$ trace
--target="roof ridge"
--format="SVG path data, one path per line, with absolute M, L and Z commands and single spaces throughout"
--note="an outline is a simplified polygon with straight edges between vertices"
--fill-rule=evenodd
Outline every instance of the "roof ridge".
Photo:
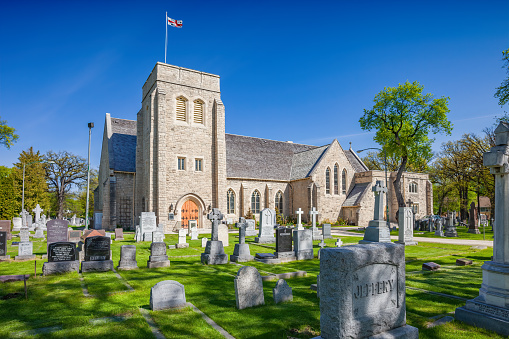
M 282 143 L 292 145 L 296 145 L 313 147 L 315 148 L 320 146 L 309 145 L 285 141 L 276 140 L 258 137 L 248 136 L 237 134 L 229 133 L 225 133 L 225 135 L 229 135 L 243 137 L 257 139 L 270 141 Z

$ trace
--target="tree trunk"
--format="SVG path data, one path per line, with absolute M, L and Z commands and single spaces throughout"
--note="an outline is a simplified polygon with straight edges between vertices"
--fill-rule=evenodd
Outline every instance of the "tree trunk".
M 402 158 L 402 162 L 399 168 L 397 173 L 396 178 L 393 183 L 394 189 L 396 196 L 398 204 L 398 207 L 405 207 L 404 197 L 403 196 L 401 190 L 401 178 L 404 171 L 405 171 L 408 158 L 408 156 L 403 156 Z M 396 211 L 396 216 L 398 213 L 398 211 Z

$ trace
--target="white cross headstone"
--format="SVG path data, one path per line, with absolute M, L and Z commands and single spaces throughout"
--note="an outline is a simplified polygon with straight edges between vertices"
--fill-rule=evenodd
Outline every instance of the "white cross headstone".
M 35 223 L 39 223 L 40 219 L 40 215 L 42 211 L 43 213 L 43 208 L 42 210 L 39 204 L 38 204 L 35 206 L 37 207 L 32 210 L 35 214 Z
M 299 208 L 299 210 L 295 212 L 298 216 L 298 220 L 297 227 L 298 230 L 302 230 L 304 229 L 301 222 L 301 215 L 305 212 L 300 209 L 302 208 Z
M 312 221 L 312 225 L 313 231 L 316 227 L 316 218 L 318 214 L 318 212 L 314 206 L 310 212 L 309 212 L 311 216 Z

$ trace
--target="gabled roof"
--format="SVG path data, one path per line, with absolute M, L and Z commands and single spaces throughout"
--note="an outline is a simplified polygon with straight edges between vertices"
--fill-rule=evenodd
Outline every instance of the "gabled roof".
M 364 164 L 358 155 L 350 148 L 350 149 L 344 151 L 347 158 L 356 172 L 362 172 L 369 171 L 368 167 Z
M 109 168 L 115 171 L 132 172 L 136 172 L 136 147 L 137 121 L 115 118 L 111 118 L 111 136 L 108 140 Z
M 360 202 L 370 186 L 371 182 L 367 182 L 365 183 L 357 183 L 350 192 L 348 196 L 344 202 L 342 206 L 344 207 L 359 206 Z
M 292 161 L 292 166 L 291 171 L 290 180 L 295 180 L 304 178 L 310 175 L 310 173 L 329 147 L 329 145 L 319 147 L 294 154 Z

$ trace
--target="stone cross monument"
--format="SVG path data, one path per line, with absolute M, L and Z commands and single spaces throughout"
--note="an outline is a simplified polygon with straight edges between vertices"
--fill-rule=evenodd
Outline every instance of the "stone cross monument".
M 217 208 L 213 208 L 211 212 L 207 215 L 207 217 L 212 223 L 212 227 L 211 240 L 214 241 L 218 241 L 218 231 L 220 222 L 223 218 L 223 214 Z
M 373 186 L 372 190 L 375 194 L 374 219 L 369 222 L 368 226 L 365 231 L 364 238 L 358 243 L 365 244 L 363 243 L 382 242 L 391 242 L 390 237 L 390 231 L 386 221 L 383 220 L 384 212 L 384 196 L 387 192 L 387 188 L 382 185 L 382 181 L 377 180 L 375 186 Z
M 314 206 L 311 211 L 309 213 L 311 216 L 312 224 L 313 240 L 317 240 L 320 239 L 320 233 L 317 227 L 316 228 L 316 224 L 318 212 Z
M 301 218 L 302 214 L 304 213 L 301 209 L 300 207 L 298 210 L 299 211 L 294 212 L 297 214 L 298 219 L 297 226 L 297 230 L 302 230 L 304 229 L 302 225 Z
M 35 206 L 37 207 L 32 210 L 35 214 L 35 223 L 38 224 L 39 224 L 40 220 L 40 216 L 42 211 L 43 213 L 43 208 L 42 210 L 39 204 L 38 204 Z
M 504 336 L 509 336 L 509 211 L 507 207 L 509 203 L 509 123 L 501 122 L 495 130 L 495 146 L 485 153 L 483 161 L 484 165 L 490 168 L 490 173 L 495 175 L 495 217 L 493 251 L 493 259 L 484 263 L 482 267 L 483 273 L 483 280 L 478 297 L 467 301 L 465 306 L 456 309 L 455 314 L 456 319 L 472 325 L 492 330 Z
M 218 208 L 213 208 L 211 212 L 207 216 L 208 219 L 212 221 L 212 229 L 211 240 L 206 243 L 205 252 L 201 254 L 201 262 L 208 265 L 225 264 L 228 262 L 228 256 L 225 254 L 222 242 L 218 240 L 219 236 L 219 224 L 223 218 L 223 214 L 219 210 Z

